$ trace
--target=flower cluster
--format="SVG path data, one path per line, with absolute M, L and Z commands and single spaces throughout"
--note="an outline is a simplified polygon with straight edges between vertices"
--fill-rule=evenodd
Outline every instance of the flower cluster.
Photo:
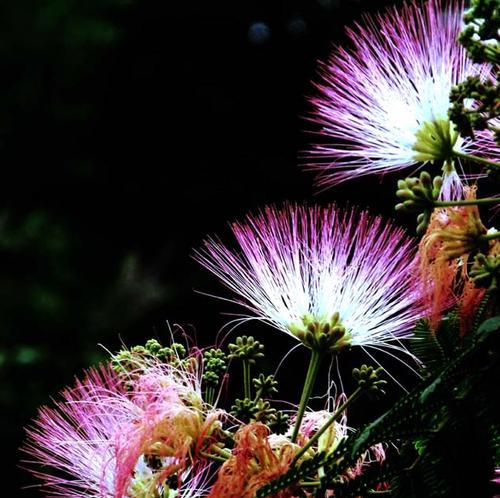
M 330 187 L 348 179 L 370 174 L 383 174 L 413 167 L 419 163 L 439 161 L 445 172 L 444 196 L 460 194 L 460 181 L 456 173 L 453 160 L 463 153 L 490 154 L 497 146 L 489 133 L 480 133 L 476 142 L 459 135 L 448 118 L 449 96 L 453 87 L 469 76 L 487 77 L 491 70 L 488 64 L 474 64 L 458 41 L 462 23 L 461 19 L 464 7 L 461 1 L 428 0 L 423 6 L 416 2 L 404 4 L 401 8 L 393 7 L 380 14 L 365 18 L 363 24 L 357 24 L 346 32 L 352 43 L 350 48 L 337 47 L 326 62 L 321 64 L 320 81 L 317 85 L 318 95 L 310 99 L 314 109 L 312 120 L 321 126 L 320 136 L 329 139 L 327 143 L 315 145 L 311 152 L 310 167 L 320 172 L 318 183 L 321 187 Z
M 319 184 L 329 186 L 357 176 L 406 169 L 418 163 L 440 163 L 444 175 L 433 177 L 428 171 L 397 181 L 398 212 L 416 213 L 419 242 L 394 223 L 358 208 L 287 203 L 266 207 L 231 225 L 234 244 L 209 236 L 193 256 L 234 294 L 230 300 L 248 313 L 235 319 L 238 326 L 254 319 L 304 344 L 310 360 L 298 404 L 273 399 L 279 391 L 279 376 L 266 371 L 264 343 L 247 334 L 203 351 L 177 342 L 164 346 L 155 339 L 113 355 L 108 363 L 90 370 L 51 407 L 44 407 L 28 431 L 24 452 L 34 475 L 41 479 L 47 495 L 71 498 L 291 498 L 362 497 L 381 492 L 406 497 L 415 484 L 432 487 L 417 496 L 454 497 L 458 488 L 435 476 L 450 470 L 449 459 L 441 453 L 457 443 L 457 432 L 475 429 L 473 441 L 491 465 L 486 486 L 499 481 L 500 421 L 492 397 L 497 398 L 498 356 L 498 286 L 500 275 L 500 232 L 484 223 L 480 206 L 498 203 L 498 197 L 478 198 L 479 184 L 463 185 L 456 169 L 459 159 L 497 170 L 496 120 L 496 85 L 482 82 L 492 72 L 489 63 L 474 64 L 458 41 L 463 7 L 461 1 L 429 0 L 422 4 L 408 3 L 367 18 L 348 32 L 354 47 L 337 49 L 321 69 L 320 96 L 313 99 L 316 120 L 331 143 L 314 147 L 315 167 L 323 172 Z M 328 391 L 315 398 L 316 380 L 324 376 L 323 362 L 333 362 L 353 348 L 383 353 L 403 363 L 403 354 L 412 357 L 422 381 L 373 420 L 372 404 L 389 390 L 382 366 L 354 367 L 351 393 L 342 393 L 328 372 Z M 488 93 L 484 109 L 473 107 L 482 117 L 481 130 L 475 119 L 475 133 L 459 132 L 448 116 L 451 88 L 469 76 Z M 496 14 L 475 25 L 481 36 L 479 52 L 494 61 L 499 48 L 484 37 L 500 19 L 490 0 L 475 0 L 474 12 Z M 347 426 L 347 409 L 368 396 L 371 401 L 360 430 Z M 235 367 L 241 368 L 243 389 L 235 388 L 232 375 Z M 317 409 L 318 399 L 327 399 L 323 409 Z M 403 479 L 414 479 L 405 488 Z
M 184 498 L 200 496 L 204 476 L 207 472 L 207 463 L 200 460 L 199 452 L 217 436 L 223 412 L 206 406 L 202 398 L 200 379 L 196 371 L 148 359 L 128 375 L 116 373 L 110 365 L 90 370 L 83 381 L 77 381 L 76 386 L 61 393 L 63 400 L 56 403 L 55 408 L 43 408 L 34 426 L 28 430 L 30 441 L 24 450 L 35 461 L 62 471 L 56 475 L 37 472 L 51 492 L 74 497 L 88 496 L 121 498 L 125 496 L 141 497 L 168 496 L 169 489 L 173 488 Z

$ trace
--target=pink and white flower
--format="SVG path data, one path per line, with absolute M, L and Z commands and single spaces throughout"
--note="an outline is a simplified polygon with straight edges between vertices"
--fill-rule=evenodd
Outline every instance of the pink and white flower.
M 248 215 L 244 221 L 233 223 L 231 227 L 239 247 L 232 249 L 216 238 L 207 238 L 202 249 L 195 252 L 195 259 L 218 277 L 230 289 L 242 299 L 232 299 L 251 313 L 239 320 L 245 321 L 253 317 L 266 322 L 314 348 L 315 344 L 308 343 L 308 335 L 319 336 L 323 333 L 336 338 L 324 346 L 333 350 L 348 345 L 377 348 L 391 348 L 407 351 L 397 342 L 410 336 L 412 326 L 426 311 L 422 296 L 422 286 L 415 277 L 418 273 L 415 243 L 401 229 L 377 217 L 352 209 L 344 211 L 333 205 L 326 207 L 306 207 L 290 204 L 282 208 L 268 207 L 255 215 Z
M 329 187 L 353 178 L 370 174 L 384 174 L 414 167 L 418 163 L 437 161 L 444 162 L 445 181 L 443 189 L 445 197 L 460 193 L 460 181 L 453 165 L 453 150 L 477 154 L 498 154 L 498 148 L 490 132 L 480 133 L 477 141 L 460 137 L 448 117 L 450 90 L 458 83 L 473 75 L 490 75 L 490 67 L 473 64 L 458 41 L 464 7 L 462 0 L 428 0 L 425 4 L 409 2 L 400 7 L 392 7 L 380 14 L 364 17 L 363 22 L 346 31 L 352 45 L 348 48 L 336 48 L 327 61 L 320 65 L 320 82 L 316 85 L 319 95 L 310 99 L 314 109 L 311 120 L 321 125 L 320 136 L 328 139 L 326 143 L 316 144 L 310 152 L 309 167 L 320 172 L 318 186 Z
M 189 498 L 200 495 L 208 468 L 205 462 L 197 458 L 198 447 L 218 427 L 221 411 L 210 409 L 203 404 L 198 376 L 180 367 L 150 362 L 129 379 L 125 379 L 108 367 L 90 370 L 83 381 L 77 380 L 75 388 L 63 390 L 62 401 L 57 401 L 54 408 L 42 408 L 38 418 L 28 432 L 28 442 L 22 450 L 30 456 L 29 467 L 36 466 L 33 473 L 44 481 L 44 487 L 54 496 L 70 498 L 96 497 L 103 498 L 136 498 L 161 496 L 167 491 L 167 496 Z M 175 494 L 171 494 L 165 480 L 176 475 L 178 484 Z M 37 469 L 40 464 L 44 470 Z

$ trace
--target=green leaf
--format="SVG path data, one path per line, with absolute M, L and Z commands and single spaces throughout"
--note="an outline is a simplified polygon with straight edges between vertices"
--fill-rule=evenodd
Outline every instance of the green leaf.
M 488 334 L 492 332 L 498 331 L 500 328 L 500 315 L 497 315 L 497 316 L 490 318 L 485 321 L 479 326 L 478 331 L 477 330 L 478 335 L 483 334 Z

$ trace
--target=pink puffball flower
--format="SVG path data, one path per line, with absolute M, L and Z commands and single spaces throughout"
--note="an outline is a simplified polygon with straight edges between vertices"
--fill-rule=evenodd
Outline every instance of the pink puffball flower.
M 200 467 L 200 479 L 190 470 L 192 465 L 199 465 L 196 453 L 201 442 L 210 436 L 218 426 L 221 412 L 204 406 L 197 374 L 166 364 L 150 362 L 127 380 L 107 366 L 90 370 L 83 381 L 77 381 L 75 388 L 63 391 L 62 400 L 56 403 L 54 408 L 42 408 L 39 417 L 28 431 L 28 442 L 22 450 L 31 457 L 29 463 L 44 466 L 32 472 L 44 481 L 44 486 L 51 496 L 110 498 L 139 498 L 167 496 L 188 497 L 199 494 L 186 494 L 191 487 L 200 488 L 205 470 Z M 177 476 L 178 488 L 172 496 L 165 481 L 172 476 Z
M 344 412 L 341 418 L 330 426 L 322 435 L 318 440 L 316 451 L 326 452 L 329 453 L 335 451 L 338 445 L 343 439 L 348 437 L 355 430 L 347 425 L 347 414 Z M 305 413 L 301 426 L 300 433 L 304 443 L 313 436 L 317 431 L 323 427 L 334 413 L 327 410 L 321 410 L 319 411 L 310 411 Z M 375 462 L 381 463 L 385 461 L 385 453 L 384 446 L 380 443 L 373 446 L 361 455 L 354 466 L 346 471 L 345 477 L 352 479 L 362 474 L 365 467 Z M 337 409 L 347 398 L 343 393 L 338 399 L 336 405 Z
M 242 298 L 232 300 L 247 309 L 253 317 L 263 321 L 301 341 L 311 349 L 323 352 L 340 350 L 345 346 L 357 346 L 406 350 L 397 340 L 410 337 L 413 324 L 426 312 L 422 297 L 422 286 L 414 276 L 418 275 L 415 243 L 401 229 L 382 219 L 354 209 L 342 210 L 334 205 L 327 207 L 310 207 L 288 204 L 282 208 L 267 207 L 255 215 L 248 215 L 244 221 L 233 223 L 231 227 L 239 248 L 233 249 L 223 244 L 220 239 L 207 238 L 202 249 L 195 252 L 195 259 L 218 277 L 230 289 Z M 251 319 L 247 315 L 239 320 Z
M 28 429 L 28 441 L 23 450 L 30 458 L 28 463 L 42 466 L 42 470 L 33 470 L 33 474 L 44 481 L 44 489 L 50 492 L 50 496 L 60 496 L 76 498 L 91 497 L 114 497 L 116 457 L 111 442 L 118 428 L 135 415 L 137 411 L 131 402 L 127 408 L 127 395 L 120 381 L 112 371 L 106 368 L 89 370 L 84 381 L 77 380 L 75 388 L 62 391 L 62 401 L 56 402 L 54 408 L 44 407 L 40 409 L 39 415 L 33 426 Z M 57 472 L 48 473 L 49 467 Z
M 347 417 L 345 411 L 340 420 L 333 423 L 318 440 L 316 450 L 323 452 L 331 452 L 335 450 L 342 439 L 347 437 L 350 429 L 347 425 Z M 309 411 L 305 413 L 301 423 L 300 432 L 301 439 L 305 443 L 320 429 L 324 426 L 333 413 L 327 410 L 320 410 L 318 411 Z M 345 400 L 345 395 L 338 399 Z
M 364 22 L 346 31 L 352 44 L 350 48 L 336 48 L 327 61 L 321 64 L 320 71 L 321 82 L 316 85 L 319 95 L 310 99 L 314 109 L 312 120 L 320 125 L 319 135 L 328 139 L 327 143 L 315 145 L 310 153 L 312 158 L 308 167 L 319 171 L 318 186 L 326 188 L 356 177 L 371 174 L 384 174 L 414 167 L 417 163 L 442 162 L 445 175 L 442 193 L 443 197 L 453 197 L 461 194 L 461 181 L 454 168 L 455 151 L 480 155 L 499 150 L 490 133 L 479 133 L 477 142 L 460 136 L 448 117 L 450 90 L 458 83 L 473 75 L 489 76 L 491 70 L 490 66 L 473 64 L 458 41 L 458 35 L 462 28 L 463 2 L 459 0 L 429 0 L 423 4 L 418 2 L 405 3 L 400 7 L 391 7 L 382 13 L 364 17 Z

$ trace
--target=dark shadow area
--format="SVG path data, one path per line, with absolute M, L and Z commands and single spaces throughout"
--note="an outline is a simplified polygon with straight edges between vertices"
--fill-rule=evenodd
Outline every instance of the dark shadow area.
M 367 10 L 373 10 L 390 2 L 380 1 L 329 0 L 277 2 L 163 2 L 148 0 L 55 0 L 11 2 L 0 5 L 1 42 L 0 47 L 1 82 L 0 147 L 2 178 L 0 185 L 0 376 L 0 401 L 7 453 L 3 496 L 40 497 L 38 489 L 20 489 L 35 482 L 19 465 L 23 428 L 39 407 L 84 369 L 106 357 L 105 349 L 145 342 L 148 337 L 167 338 L 168 322 L 181 324 L 196 335 L 201 346 L 212 343 L 234 307 L 193 292 L 197 290 L 222 295 L 227 292 L 190 258 L 191 252 L 209 232 L 227 234 L 227 222 L 270 202 L 294 201 L 353 203 L 390 215 L 393 180 L 382 183 L 371 177 L 314 196 L 313 175 L 299 170 L 297 158 L 311 140 L 304 132 L 308 107 L 304 95 L 311 94 L 317 59 L 327 56 L 331 42 L 343 40 L 343 26 Z M 239 329 L 240 334 L 253 333 L 268 346 L 269 372 L 295 342 L 270 328 L 253 324 Z M 283 377 L 281 396 L 296 399 L 306 367 L 304 350 L 297 350 L 287 363 L 299 365 Z M 354 352 L 341 366 L 347 380 L 357 358 Z

